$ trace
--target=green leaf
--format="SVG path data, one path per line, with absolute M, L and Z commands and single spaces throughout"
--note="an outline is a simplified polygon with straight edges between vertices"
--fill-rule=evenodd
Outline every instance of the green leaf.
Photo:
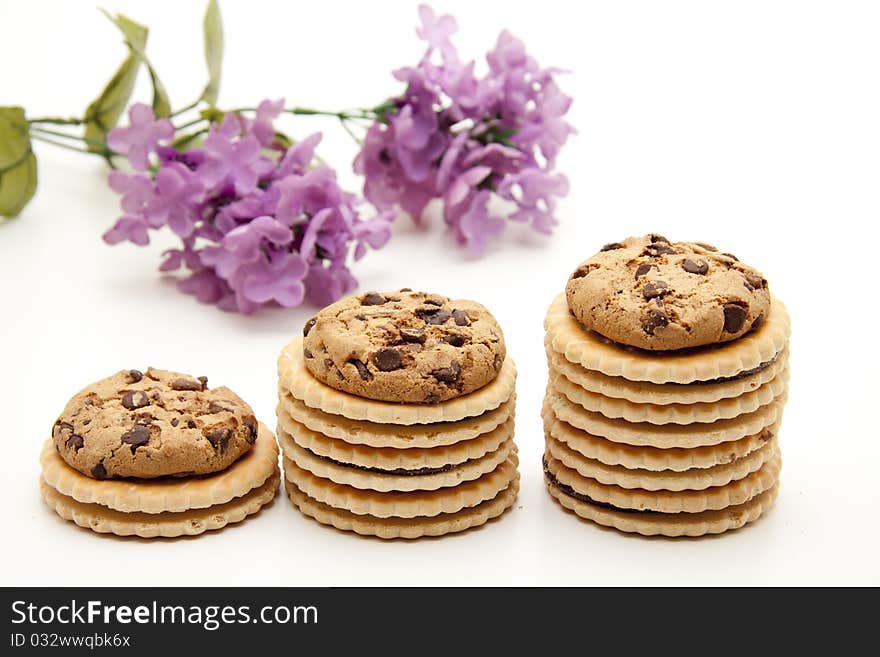
M 205 56 L 208 73 L 208 82 L 200 98 L 212 105 L 216 104 L 218 98 L 221 75 L 224 43 L 222 20 L 218 3 L 214 0 L 209 0 L 204 19 L 204 42 Z
M 10 218 L 17 217 L 33 197 L 37 186 L 37 166 L 36 159 L 33 153 L 29 153 L 22 163 L 3 172 L 0 176 L 0 216 Z
M 145 50 L 148 32 L 147 28 L 120 14 L 115 17 L 106 11 L 102 9 L 102 13 L 118 27 L 122 33 L 126 43 L 132 51 L 138 55 L 146 67 L 151 81 L 153 91 L 152 108 L 157 117 L 168 117 L 171 113 L 170 101 L 166 91 L 154 68 L 146 55 Z
M 148 32 L 147 28 L 119 14 L 116 18 L 110 17 L 123 33 L 130 52 L 102 92 L 87 108 L 84 116 L 85 126 L 85 138 L 97 141 L 105 141 L 107 133 L 116 126 L 129 101 L 134 87 L 141 61 L 141 57 L 136 50 L 142 51 L 146 44 Z M 90 142 L 86 147 L 93 152 L 101 152 L 101 148 Z
M 0 107 L 0 173 L 20 163 L 30 151 L 30 142 L 27 123 L 24 110 L 20 107 Z
M 144 61 L 147 66 L 153 88 L 153 93 L 152 106 L 154 113 L 157 117 L 168 117 L 171 113 L 171 107 L 169 98 L 165 89 L 154 69 L 145 58 Z
M 116 15 L 115 17 L 105 10 L 99 10 L 120 29 L 126 42 L 131 48 L 142 51 L 145 49 L 148 35 L 148 28 L 132 20 L 121 14 Z
M 24 208 L 34 195 L 37 183 L 37 168 L 36 159 L 32 151 L 27 123 L 23 109 L 19 107 L 0 107 L 0 217 L 16 217 Z

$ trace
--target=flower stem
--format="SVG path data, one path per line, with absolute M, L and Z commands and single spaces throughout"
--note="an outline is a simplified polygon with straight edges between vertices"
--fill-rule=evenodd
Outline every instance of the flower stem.
M 81 118 L 71 117 L 67 118 L 61 117 L 40 117 L 36 118 L 28 119 L 28 123 L 33 124 L 46 123 L 60 125 L 81 125 L 86 122 Z
M 105 142 L 86 137 L 49 129 L 38 126 L 32 126 L 31 131 L 82 142 L 88 145 L 105 150 L 110 150 L 107 146 Z
M 101 153 L 89 151 L 75 146 L 54 140 L 39 134 L 32 134 L 33 139 L 68 150 L 81 153 L 102 156 Z
M 375 119 L 375 115 L 370 110 L 340 111 L 335 112 L 299 107 L 285 108 L 285 112 L 295 115 L 310 116 L 321 116 L 334 117 L 342 121 L 353 119 L 360 119 L 371 120 Z
M 348 123 L 348 120 L 341 118 L 339 120 L 342 127 L 346 131 L 359 146 L 363 146 L 363 141 L 351 128 Z
M 183 135 L 171 143 L 174 148 L 179 149 L 183 146 L 189 143 L 198 137 L 208 132 L 208 128 L 204 128 L 192 133 L 187 135 Z
M 177 110 L 170 114 L 168 118 L 173 118 L 182 114 L 188 111 L 197 107 L 201 101 L 201 99 L 197 99 L 197 100 L 188 105 Z
M 203 117 L 199 117 L 181 125 L 175 127 L 175 131 L 183 130 L 190 127 L 194 126 L 204 121 L 208 121 L 209 120 Z

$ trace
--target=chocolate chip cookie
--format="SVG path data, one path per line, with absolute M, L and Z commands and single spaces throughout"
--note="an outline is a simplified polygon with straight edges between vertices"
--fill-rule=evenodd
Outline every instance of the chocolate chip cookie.
M 52 435 L 57 450 L 67 464 L 85 475 L 98 479 L 123 477 L 146 478 L 208 474 L 225 469 L 250 449 L 257 436 L 258 425 L 252 409 L 234 393 L 225 387 L 208 389 L 207 378 L 149 368 L 145 371 L 124 370 L 90 385 L 73 397 L 53 426 Z
M 417 292 L 405 288 L 395 292 L 385 293 L 370 292 L 346 298 L 327 307 L 305 324 L 303 350 L 306 366 L 315 378 L 333 388 L 369 399 L 407 403 L 438 403 L 477 390 L 493 380 L 504 362 L 506 350 L 502 332 L 495 319 L 484 306 L 471 301 L 451 300 L 442 295 Z
M 654 234 L 604 245 L 600 252 L 581 264 L 568 279 L 566 294 L 570 312 L 582 325 L 617 343 L 650 350 L 674 350 L 726 342 L 734 340 L 759 327 L 767 316 L 771 302 L 767 282 L 758 271 L 742 263 L 733 254 L 720 252 L 712 245 L 696 242 L 671 242 L 661 235 Z

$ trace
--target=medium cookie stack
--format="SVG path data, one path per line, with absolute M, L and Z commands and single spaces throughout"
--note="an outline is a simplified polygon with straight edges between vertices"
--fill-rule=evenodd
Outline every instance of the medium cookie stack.
M 208 388 L 206 379 L 150 368 L 143 372 L 127 369 L 88 386 L 72 398 L 56 422 L 41 455 L 40 491 L 47 504 L 65 519 L 97 532 L 148 538 L 199 534 L 242 520 L 273 500 L 279 484 L 278 448 L 271 431 L 257 421 L 250 407 L 228 388 Z
M 551 495 L 564 507 L 599 524 L 646 535 L 695 536 L 734 529 L 758 518 L 776 499 L 781 462 L 777 436 L 787 395 L 789 318 L 782 303 L 770 295 L 765 278 L 733 256 L 704 243 L 671 243 L 658 234 L 609 244 L 573 272 L 564 293 L 555 298 L 544 321 L 550 378 L 543 410 L 546 444 L 544 463 L 545 482 Z
M 413 538 L 442 535 L 482 525 L 512 506 L 519 488 L 516 447 L 513 441 L 516 368 L 506 353 L 502 331 L 490 313 L 480 304 L 402 289 L 392 293 L 351 296 L 327 307 L 305 324 L 303 335 L 286 346 L 279 357 L 278 437 L 282 448 L 288 495 L 301 512 L 335 528 L 383 538 Z

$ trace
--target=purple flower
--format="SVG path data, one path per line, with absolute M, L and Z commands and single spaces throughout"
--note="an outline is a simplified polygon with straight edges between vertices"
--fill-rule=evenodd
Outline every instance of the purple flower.
M 456 33 L 458 28 L 455 19 L 450 15 L 437 16 L 429 6 L 422 4 L 418 9 L 421 25 L 416 30 L 417 35 L 429 45 L 429 51 L 440 50 L 445 60 L 457 60 L 457 52 L 450 38 Z
M 166 250 L 159 269 L 164 272 L 187 272 L 178 281 L 179 290 L 224 310 L 251 313 L 266 305 L 294 307 L 306 300 L 323 305 L 334 301 L 357 284 L 346 266 L 350 256 L 360 260 L 368 247 L 380 248 L 390 239 L 391 210 L 364 219 L 358 209 L 361 199 L 341 189 L 333 170 L 325 166 L 313 167 L 314 151 L 321 139 L 319 132 L 284 150 L 274 139 L 273 119 L 281 109 L 280 103 L 262 102 L 253 119 L 228 113 L 220 125 L 212 125 L 203 147 L 181 152 L 161 145 L 157 151 L 159 167 L 154 174 L 112 172 L 108 183 L 120 196 L 125 213 L 103 237 L 109 244 L 127 240 L 146 245 L 150 231 L 166 226 L 180 238 L 183 246 Z
M 204 143 L 205 162 L 198 170 L 201 179 L 207 187 L 215 186 L 228 180 L 233 184 L 237 193 L 245 194 L 255 189 L 261 177 L 269 173 L 274 166 L 270 161 L 260 157 L 260 142 L 255 136 L 241 134 L 241 120 L 235 114 L 227 114 L 219 126 L 213 124 Z
M 459 241 L 476 253 L 485 253 L 489 240 L 503 230 L 504 218 L 489 211 L 491 199 L 498 197 L 515 206 L 506 218 L 527 223 L 538 232 L 548 233 L 556 223 L 555 209 L 558 198 L 568 193 L 564 177 L 553 172 L 556 156 L 573 130 L 564 119 L 572 100 L 561 92 L 555 82 L 556 69 L 542 69 L 520 41 L 504 30 L 487 56 L 488 74 L 477 76 L 474 62 L 463 63 L 451 40 L 458 27 L 450 16 L 437 16 L 424 5 L 419 10 L 421 25 L 416 31 L 428 46 L 417 66 L 396 70 L 394 76 L 406 85 L 404 91 L 383 106 L 394 108 L 380 115 L 369 128 L 353 168 L 364 177 L 364 196 L 383 211 L 399 207 L 418 222 L 431 199 L 444 199 L 444 218 Z
M 305 281 L 307 293 L 307 300 L 312 304 L 318 307 L 323 307 L 337 300 L 356 286 L 357 282 L 345 266 L 327 266 L 317 263 L 310 266 Z
M 280 115 L 284 108 L 284 99 L 282 98 L 275 101 L 265 100 L 261 101 L 256 110 L 254 119 L 246 124 L 248 131 L 264 146 L 269 146 L 274 142 L 275 138 L 274 120 Z
M 142 217 L 124 215 L 117 220 L 112 228 L 105 232 L 102 239 L 108 244 L 112 245 L 125 241 L 129 241 L 137 245 L 142 246 L 149 245 L 148 226 Z
M 130 126 L 115 128 L 108 133 L 107 140 L 108 146 L 115 151 L 122 154 L 126 154 L 131 165 L 135 170 L 142 171 L 148 170 L 150 166 L 149 155 L 157 150 L 160 141 L 170 139 L 175 133 L 174 127 L 169 119 L 156 119 L 151 107 L 145 104 L 138 103 L 131 106 L 128 113 Z
M 453 224 L 456 238 L 459 242 L 468 246 L 475 255 L 482 255 L 486 249 L 490 238 L 500 233 L 504 227 L 504 221 L 501 217 L 490 214 L 488 207 L 491 196 L 489 190 L 482 190 L 472 196 L 469 203 L 464 203 L 460 206 L 447 206 L 447 211 L 452 215 L 457 215 L 454 220 L 449 221 Z
M 145 212 L 147 218 L 152 226 L 168 225 L 179 237 L 188 237 L 193 231 L 198 218 L 195 211 L 204 189 L 198 178 L 183 165 L 172 163 L 159 169 L 155 177 L 155 193 Z
M 142 174 L 129 175 L 115 169 L 108 174 L 108 183 L 111 189 L 121 195 L 121 207 L 127 213 L 135 215 L 142 215 L 146 210 L 153 196 L 153 182 L 149 176 Z

